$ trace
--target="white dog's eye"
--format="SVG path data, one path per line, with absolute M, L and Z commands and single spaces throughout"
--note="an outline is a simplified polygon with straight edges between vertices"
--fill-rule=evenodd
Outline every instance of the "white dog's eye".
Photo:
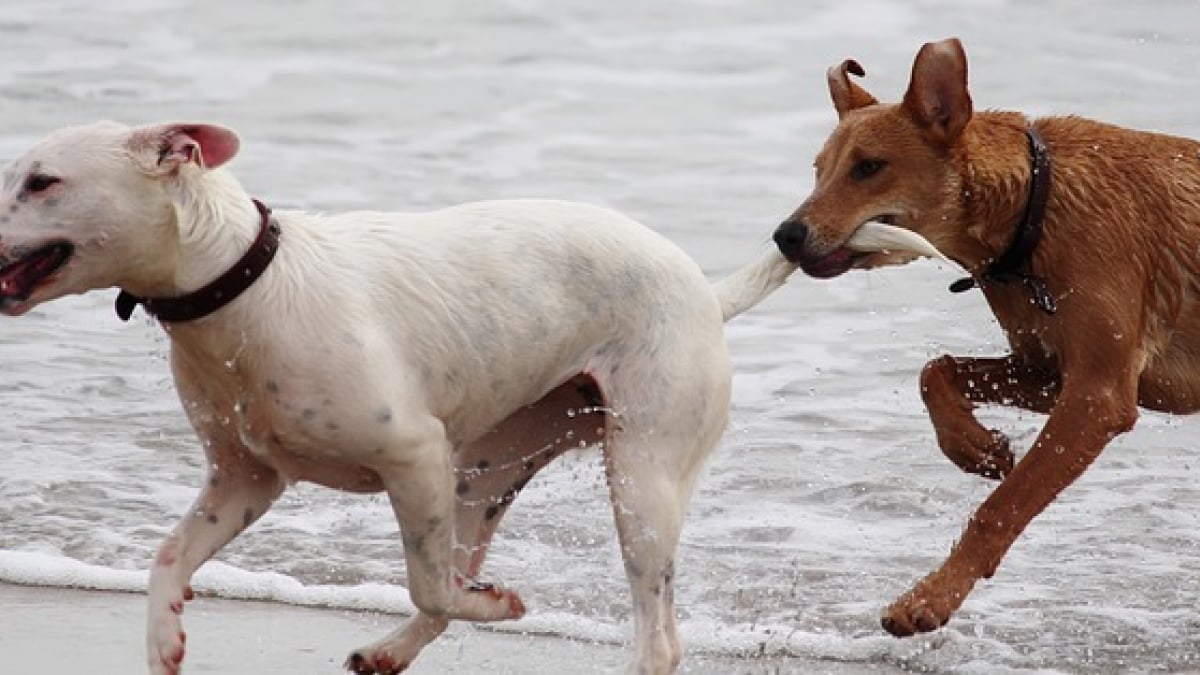
M 61 179 L 57 177 L 43 174 L 31 174 L 26 180 L 24 188 L 26 192 L 34 194 L 44 191 L 54 184 L 61 182 Z

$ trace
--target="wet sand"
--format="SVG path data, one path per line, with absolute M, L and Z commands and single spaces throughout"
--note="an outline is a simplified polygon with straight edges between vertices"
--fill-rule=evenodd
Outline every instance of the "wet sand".
M 184 673 L 254 674 L 269 672 L 302 674 L 341 673 L 344 657 L 353 648 L 382 636 L 405 618 L 374 613 L 315 609 L 280 604 L 201 597 L 188 604 L 184 618 L 189 640 Z M 5 672 L 56 672 L 70 663 L 69 670 L 100 675 L 136 675 L 144 672 L 143 616 L 145 596 L 139 594 L 63 589 L 0 584 L 0 656 Z M 415 674 L 493 674 L 549 675 L 623 672 L 628 651 L 624 646 L 488 630 L 459 624 L 426 648 L 409 672 Z M 888 666 L 799 659 L 737 659 L 693 653 L 687 655 L 681 672 L 718 675 L 770 675 L 786 673 L 832 673 L 845 674 L 901 672 Z

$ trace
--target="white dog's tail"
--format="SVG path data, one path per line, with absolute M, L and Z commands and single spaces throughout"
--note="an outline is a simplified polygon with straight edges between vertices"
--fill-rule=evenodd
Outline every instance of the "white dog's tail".
M 796 269 L 797 265 L 786 260 L 775 246 L 771 246 L 770 250 L 762 255 L 756 260 L 717 282 L 713 286 L 721 306 L 723 319 L 727 321 L 756 305 L 768 295 L 780 287 Z

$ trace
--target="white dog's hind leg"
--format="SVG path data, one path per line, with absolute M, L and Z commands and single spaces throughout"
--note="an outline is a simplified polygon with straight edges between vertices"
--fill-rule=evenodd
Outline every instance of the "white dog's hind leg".
M 635 655 L 628 671 L 640 675 L 658 675 L 675 672 L 684 652 L 677 631 L 674 603 L 675 556 L 688 502 L 706 451 L 696 439 L 655 437 L 629 438 L 618 432 L 608 444 L 607 467 L 616 526 L 632 595 L 635 624 Z M 685 458 L 683 463 L 675 465 L 663 458 Z
M 184 601 L 191 598 L 189 583 L 195 571 L 209 558 L 261 516 L 281 493 L 284 485 L 273 470 L 260 464 L 241 448 L 214 452 L 210 447 L 209 458 L 212 463 L 206 482 L 191 508 L 160 546 L 150 573 L 148 593 L 147 655 L 149 670 L 153 675 L 175 675 L 179 673 L 185 650 L 185 638 L 180 617 Z
M 634 656 L 628 670 L 638 675 L 665 675 L 675 672 L 684 654 L 675 621 L 674 588 L 677 549 L 687 509 L 698 475 L 726 425 L 731 384 L 730 367 L 721 333 L 704 326 L 692 331 L 685 326 L 677 330 L 686 342 L 663 345 L 663 351 L 673 351 L 674 359 L 649 362 L 622 362 L 619 375 L 612 376 L 606 388 L 611 397 L 611 405 L 622 413 L 618 419 L 611 420 L 604 453 L 617 531 L 632 596 L 635 635 Z

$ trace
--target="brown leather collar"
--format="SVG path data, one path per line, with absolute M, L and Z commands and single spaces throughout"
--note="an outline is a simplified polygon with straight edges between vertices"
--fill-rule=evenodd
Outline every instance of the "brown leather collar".
M 184 322 L 201 318 L 214 312 L 232 301 L 253 284 L 268 266 L 277 251 L 280 234 L 280 227 L 276 219 L 270 217 L 271 210 L 255 198 L 254 203 L 261 217 L 261 224 L 258 236 L 241 259 L 228 270 L 213 281 L 200 289 L 177 297 L 157 298 L 141 298 L 122 290 L 116 299 L 115 311 L 123 321 L 127 321 L 138 304 L 142 305 L 149 314 L 164 322 Z
M 988 282 L 1006 283 L 1018 280 L 1027 287 L 1034 304 L 1048 314 L 1055 314 L 1057 306 L 1042 277 L 1021 270 L 1026 266 L 1041 238 L 1045 212 L 1052 181 L 1052 160 L 1044 139 L 1031 123 L 1026 129 L 1031 155 L 1031 186 L 1024 214 L 1011 244 L 998 258 L 994 258 L 979 278 L 967 277 L 954 282 L 950 287 L 950 292 L 959 293 Z

